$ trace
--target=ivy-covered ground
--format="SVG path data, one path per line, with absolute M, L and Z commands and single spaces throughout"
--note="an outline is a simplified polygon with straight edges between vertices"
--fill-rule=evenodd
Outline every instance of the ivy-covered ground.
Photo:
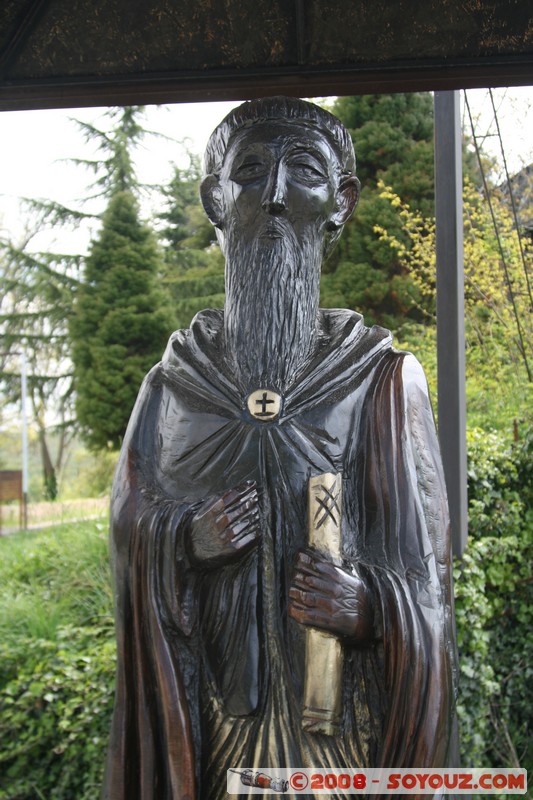
M 91 522 L 0 538 L 0 800 L 98 800 L 101 785 L 114 691 L 115 650 L 105 522 Z M 531 711 L 533 707 L 533 582 L 530 568 L 533 560 L 533 436 L 525 436 L 510 447 L 501 434 L 474 431 L 469 434 L 470 539 L 467 554 L 455 570 L 457 623 L 461 673 L 459 707 L 463 766 L 520 766 L 533 770 Z

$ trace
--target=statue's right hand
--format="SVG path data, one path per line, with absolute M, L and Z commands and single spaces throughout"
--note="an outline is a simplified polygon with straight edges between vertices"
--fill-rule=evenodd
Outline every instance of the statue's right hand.
M 189 526 L 189 549 L 192 561 L 199 566 L 216 567 L 240 558 L 258 543 L 260 531 L 259 502 L 256 482 L 246 482 L 236 487 L 228 490 L 221 495 L 208 498 L 196 509 Z

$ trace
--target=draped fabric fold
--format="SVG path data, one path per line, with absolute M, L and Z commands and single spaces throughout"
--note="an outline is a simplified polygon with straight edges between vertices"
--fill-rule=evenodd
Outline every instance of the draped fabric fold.
M 389 334 L 378 328 L 368 329 L 354 312 L 321 312 L 322 341 L 315 359 L 284 396 L 279 420 L 267 423 L 255 421 L 247 411 L 245 395 L 222 359 L 222 311 L 199 314 L 189 331 L 173 335 L 162 363 L 147 376 L 129 426 L 115 480 L 112 505 L 112 552 L 116 590 L 118 657 L 116 700 L 104 793 L 105 800 L 214 800 L 225 795 L 225 767 L 377 766 L 446 766 L 453 728 L 455 665 L 449 553 L 449 530 L 444 485 L 424 376 L 414 357 L 391 349 Z M 374 599 L 375 635 L 366 645 L 344 642 L 343 719 L 338 738 L 304 732 L 301 723 L 306 630 L 287 615 L 287 599 L 296 553 L 307 544 L 306 498 L 308 477 L 328 471 L 343 473 L 343 552 L 346 563 L 359 566 Z M 246 480 L 256 480 L 261 495 L 261 544 L 239 561 L 207 571 L 190 562 L 187 522 L 201 502 Z

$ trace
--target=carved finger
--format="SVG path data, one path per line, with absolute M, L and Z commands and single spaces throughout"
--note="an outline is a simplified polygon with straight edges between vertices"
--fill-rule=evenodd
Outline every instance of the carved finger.
M 315 606 L 319 600 L 312 592 L 308 592 L 297 588 L 293 586 L 289 591 L 289 595 L 290 599 L 296 602 L 300 605 L 306 608 L 311 608 Z
M 293 577 L 292 584 L 294 586 L 297 588 L 304 589 L 305 591 L 306 585 L 305 580 L 306 576 L 301 572 L 296 572 Z
M 251 501 L 247 501 L 230 511 L 226 511 L 224 515 L 228 521 L 229 525 L 237 522 L 244 518 L 251 517 L 259 518 L 259 510 L 257 504 Z
M 205 519 L 206 516 L 215 515 L 215 516 L 223 510 L 223 502 L 221 498 L 215 496 L 204 501 L 194 516 L 194 519 L 201 520 Z
M 231 543 L 238 540 L 244 536 L 252 534 L 257 537 L 260 531 L 259 518 L 255 515 L 251 515 L 242 519 L 241 519 L 234 523 L 228 523 L 224 530 L 219 533 L 222 539 L 228 543 Z
M 249 523 L 253 525 L 259 526 L 260 522 L 260 516 L 258 508 L 254 508 L 245 515 L 236 519 L 231 522 L 235 526 L 241 523 Z
M 314 568 L 318 574 L 330 580 L 339 580 L 339 567 L 332 562 L 323 557 L 318 556 L 314 561 Z
M 228 540 L 228 545 L 239 548 L 243 541 L 248 541 L 257 542 L 259 539 L 259 533 L 257 529 L 250 528 L 245 530 L 237 536 L 233 536 L 232 538 Z
M 233 503 L 240 501 L 242 494 L 242 490 L 237 487 L 226 490 L 223 494 L 221 499 L 223 503 L 226 508 L 230 507 Z M 248 489 L 244 490 L 248 492 Z
M 310 589 L 322 596 L 328 597 L 332 596 L 335 597 L 339 596 L 342 590 L 337 585 L 319 578 L 312 574 L 305 574 L 297 571 L 293 580 L 293 585 L 304 590 L 308 590 Z
M 242 551 L 252 545 L 256 543 L 258 538 L 257 533 L 250 533 L 240 538 L 233 540 L 233 545 L 235 550 Z
M 300 551 L 296 557 L 296 569 L 304 574 L 313 576 L 317 577 L 317 572 L 315 559 L 311 557 L 309 553 L 305 551 Z
M 313 559 L 309 550 L 300 550 L 296 556 L 296 560 L 302 567 L 306 566 L 310 566 L 314 563 L 314 559 Z
M 288 611 L 290 615 L 302 622 L 308 620 L 310 615 L 311 611 L 307 606 L 299 602 L 294 598 L 290 598 L 288 606 Z
M 302 624 L 306 624 L 307 618 L 307 612 L 305 608 L 298 605 L 294 603 L 290 603 L 288 607 L 288 615 L 298 622 Z
M 345 587 L 347 583 L 351 586 L 364 586 L 364 582 L 358 573 L 347 569 L 334 563 L 326 558 L 317 553 L 310 556 L 306 568 L 309 575 L 314 575 L 326 581 L 332 588 L 332 594 L 338 595 L 337 591 L 333 592 L 333 586 Z
M 254 530 L 258 530 L 259 526 L 257 520 L 252 518 L 246 518 L 235 523 L 227 527 L 232 538 L 237 539 L 241 536 Z
M 257 490 L 258 486 L 256 480 L 244 480 L 238 484 L 235 488 L 237 491 L 242 492 L 248 491 L 251 489 Z
M 231 510 L 223 509 L 217 518 L 217 524 L 222 524 L 224 527 L 238 521 L 242 518 L 259 513 L 257 504 L 248 500 L 237 506 L 233 506 Z
M 321 608 L 311 609 L 309 616 L 309 624 L 331 633 L 337 634 L 342 632 L 342 626 L 333 624 L 338 621 L 333 619 L 330 612 Z
M 226 513 L 230 514 L 239 513 L 240 509 L 244 507 L 245 508 L 253 507 L 258 505 L 258 495 L 256 489 L 252 489 L 252 490 L 237 498 L 235 498 L 230 504 L 224 503 L 225 507 Z
M 325 628 L 327 624 L 324 624 L 324 615 L 315 609 L 310 609 L 295 602 L 291 602 L 288 608 L 288 614 L 299 623 L 309 626 Z
M 257 501 L 257 487 L 253 481 L 230 490 L 224 494 L 222 498 L 223 500 L 224 506 L 227 511 L 231 510 L 235 506 L 246 500 L 255 498 Z
M 257 530 L 259 527 L 259 517 L 257 514 L 251 513 L 244 517 L 239 518 L 235 521 L 228 520 L 225 516 L 221 517 L 217 527 L 219 527 L 221 536 L 228 541 L 238 536 L 245 531 L 256 528 Z
M 330 575 L 334 574 L 336 567 L 335 563 L 329 559 L 326 555 L 313 549 L 309 548 L 309 549 L 299 551 L 296 557 L 299 566 L 310 573 L 316 572 Z

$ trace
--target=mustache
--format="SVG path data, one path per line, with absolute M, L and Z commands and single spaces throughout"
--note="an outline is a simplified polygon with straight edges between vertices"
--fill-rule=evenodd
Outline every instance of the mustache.
M 261 226 L 258 233 L 259 238 L 268 237 L 290 238 L 293 234 L 293 228 L 287 220 L 280 218 L 273 217 L 266 220 Z
M 281 238 L 297 246 L 297 241 L 295 232 L 292 224 L 285 216 L 276 216 L 260 211 L 253 227 L 255 230 L 253 237 L 253 241 L 257 242 L 269 238 Z M 232 241 L 233 245 L 238 247 L 243 238 L 242 233 L 239 229 L 239 223 L 236 219 L 230 221 L 227 232 L 228 241 Z

